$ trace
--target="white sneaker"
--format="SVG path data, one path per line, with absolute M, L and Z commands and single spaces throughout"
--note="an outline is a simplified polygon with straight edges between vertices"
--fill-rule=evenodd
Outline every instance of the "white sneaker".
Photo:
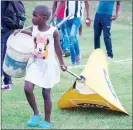
M 11 90 L 12 88 L 12 84 L 6 84 L 8 85 L 2 84 L 1 89 L 4 90 Z
M 111 61 L 114 59 L 108 56 L 107 58 L 110 62 Z

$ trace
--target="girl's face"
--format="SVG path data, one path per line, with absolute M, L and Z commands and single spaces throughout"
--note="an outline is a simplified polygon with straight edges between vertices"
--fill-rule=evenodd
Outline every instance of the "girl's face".
M 44 20 L 43 15 L 40 14 L 34 11 L 32 15 L 33 15 L 32 19 L 32 23 L 35 25 L 38 25 L 42 23 L 43 21 L 44 23 Z

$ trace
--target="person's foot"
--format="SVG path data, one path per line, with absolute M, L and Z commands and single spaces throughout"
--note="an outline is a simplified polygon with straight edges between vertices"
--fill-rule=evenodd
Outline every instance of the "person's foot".
M 72 65 L 75 66 L 77 64 L 74 62 L 72 62 Z
M 42 121 L 38 127 L 39 128 L 44 128 L 48 129 L 52 128 L 52 126 L 49 122 L 45 121 Z
M 80 65 L 80 60 L 78 61 L 76 61 L 76 65 Z
M 75 62 L 72 62 L 72 65 L 80 65 L 81 61 L 79 60 Z
M 11 90 L 12 88 L 12 84 L 5 84 L 3 83 L 1 87 L 2 90 Z
M 63 55 L 65 57 L 66 57 L 70 56 L 70 52 L 67 50 L 66 50 Z
M 76 65 L 79 65 L 81 62 L 81 56 L 76 56 Z
M 41 114 L 37 115 L 32 115 L 32 116 L 27 123 L 28 126 L 33 127 L 37 126 L 41 120 Z
M 63 53 L 63 57 L 65 57 L 65 53 Z
M 110 61 L 114 60 L 112 59 L 114 58 L 109 56 L 106 58 Z

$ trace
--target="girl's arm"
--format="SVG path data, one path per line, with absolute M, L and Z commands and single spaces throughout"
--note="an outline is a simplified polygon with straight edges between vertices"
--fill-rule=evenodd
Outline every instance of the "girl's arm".
M 56 8 L 53 14 L 52 20 L 54 21 L 55 17 L 56 18 L 59 11 L 65 2 L 65 0 L 58 0 Z
M 51 20 L 50 22 L 54 22 L 54 14 L 56 10 L 57 6 L 57 1 L 53 1 L 52 11 Z
M 55 52 L 56 52 L 58 58 L 62 71 L 66 71 L 67 69 L 67 68 L 64 62 L 62 55 L 62 51 L 60 45 L 60 41 L 59 32 L 56 30 L 58 29 L 56 29 L 53 35 L 54 39 Z
M 90 27 L 92 19 L 91 21 L 90 16 L 90 5 L 88 0 L 84 0 L 86 12 L 87 17 L 86 15 L 86 21 L 85 21 L 87 26 Z
M 28 31 L 21 31 L 21 33 L 22 33 L 32 36 L 32 32 Z
M 14 35 L 15 35 L 21 31 L 21 34 L 22 33 L 32 36 L 32 32 L 33 26 L 32 28 L 31 26 L 30 31 L 23 30 L 22 32 L 20 29 L 14 31 Z

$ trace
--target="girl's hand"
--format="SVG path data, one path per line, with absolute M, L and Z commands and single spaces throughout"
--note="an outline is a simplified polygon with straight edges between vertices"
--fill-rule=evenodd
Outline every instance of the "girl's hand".
M 14 31 L 14 36 L 20 32 L 22 30 L 19 29 Z
M 67 71 L 67 67 L 64 63 L 64 65 L 61 65 L 61 70 L 63 71 Z
M 86 18 L 85 24 L 86 22 L 87 27 L 90 27 L 91 23 L 92 20 L 90 18 Z

